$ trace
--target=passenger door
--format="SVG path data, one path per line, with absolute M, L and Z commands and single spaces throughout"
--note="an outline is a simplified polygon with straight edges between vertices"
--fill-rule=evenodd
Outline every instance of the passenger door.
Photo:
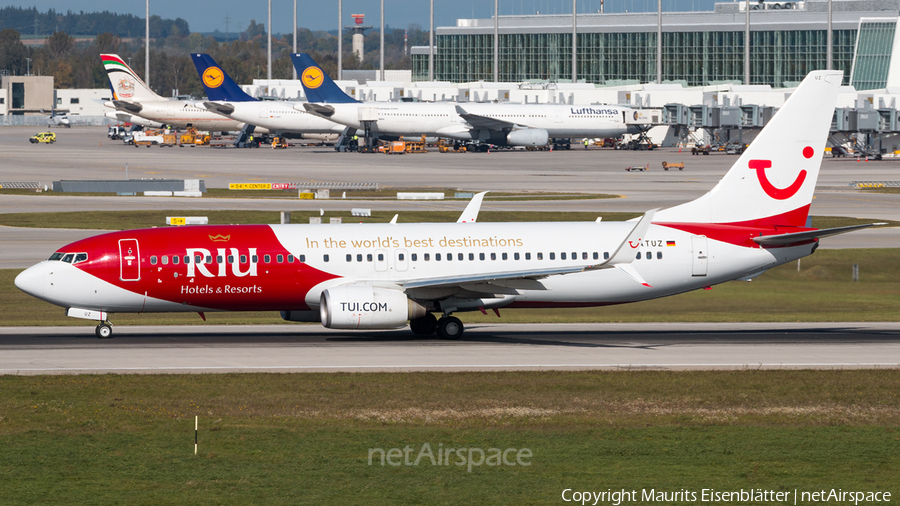
M 140 281 L 140 260 L 139 245 L 137 239 L 120 239 L 119 244 L 120 272 L 120 280 L 125 281 Z
M 692 236 L 692 276 L 706 276 L 708 269 L 708 241 L 706 236 Z

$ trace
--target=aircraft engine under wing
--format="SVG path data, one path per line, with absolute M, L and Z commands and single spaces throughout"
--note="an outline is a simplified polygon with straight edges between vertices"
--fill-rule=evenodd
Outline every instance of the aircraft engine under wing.
M 545 146 L 549 140 L 549 134 L 547 130 L 534 128 L 528 126 L 486 116 L 469 113 L 460 106 L 456 106 L 457 113 L 475 130 L 487 131 L 494 135 L 489 136 L 490 140 L 498 139 L 498 134 L 502 134 L 505 144 L 516 146 Z

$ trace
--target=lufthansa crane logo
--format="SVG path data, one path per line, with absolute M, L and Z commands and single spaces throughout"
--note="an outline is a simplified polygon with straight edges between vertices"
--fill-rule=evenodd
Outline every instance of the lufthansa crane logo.
M 217 88 L 223 84 L 224 80 L 224 73 L 220 68 L 216 67 L 209 67 L 203 72 L 202 78 L 204 85 L 210 88 Z
M 311 89 L 315 89 L 321 86 L 324 81 L 324 75 L 321 69 L 317 67 L 312 66 L 305 69 L 301 75 L 301 79 L 304 86 Z
M 785 200 L 794 196 L 802 186 L 807 175 L 807 171 L 802 169 L 793 183 L 784 188 L 777 188 L 771 183 L 765 173 L 765 170 L 772 167 L 772 160 L 750 160 L 748 165 L 751 170 L 756 170 L 759 183 L 764 192 L 770 197 L 776 200 Z M 815 152 L 812 147 L 806 146 L 802 152 L 803 156 L 808 159 L 812 157 Z

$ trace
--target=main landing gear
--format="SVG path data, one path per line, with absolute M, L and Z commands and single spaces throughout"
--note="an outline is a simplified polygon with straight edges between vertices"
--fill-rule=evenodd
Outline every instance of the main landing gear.
M 110 338 L 112 335 L 112 325 L 108 322 L 104 321 L 97 325 L 95 332 L 98 338 L 104 339 L 105 338 Z
M 462 322 L 458 318 L 451 316 L 442 316 L 439 321 L 433 314 L 429 313 L 427 315 L 416 319 L 410 320 L 410 327 L 413 332 L 418 335 L 430 335 L 436 333 L 439 338 L 449 340 L 457 340 L 462 336 L 464 329 Z

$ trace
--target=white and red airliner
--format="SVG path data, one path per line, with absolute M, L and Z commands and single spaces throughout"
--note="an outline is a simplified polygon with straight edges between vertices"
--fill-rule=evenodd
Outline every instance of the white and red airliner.
M 108 337 L 112 332 L 108 316 L 114 313 L 191 312 L 273 310 L 289 321 L 321 322 L 325 327 L 340 329 L 387 329 L 409 325 L 414 333 L 459 339 L 464 327 L 454 313 L 510 307 L 576 307 L 618 304 L 672 295 L 736 279 L 751 279 L 770 268 L 814 253 L 820 238 L 861 227 L 816 230 L 806 223 L 842 76 L 840 71 L 812 72 L 712 191 L 693 201 L 668 209 L 649 212 L 630 222 L 512 223 L 474 223 L 482 194 L 476 197 L 457 223 L 197 226 L 113 232 L 74 242 L 18 275 L 15 282 L 22 291 L 65 308 L 69 316 L 98 320 L 97 336 Z

